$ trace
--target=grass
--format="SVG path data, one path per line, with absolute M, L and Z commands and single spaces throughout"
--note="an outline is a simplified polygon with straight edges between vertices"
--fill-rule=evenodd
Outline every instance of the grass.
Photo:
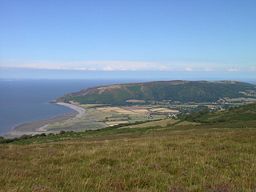
M 162 120 L 157 120 L 151 121 L 141 124 L 129 125 L 121 127 L 122 129 L 125 128 L 140 128 L 153 127 L 157 126 L 162 127 L 167 127 L 165 126 L 171 125 L 177 122 L 178 122 L 178 120 L 170 119 L 160 119 Z
M 118 191 L 253 191 L 256 186 L 256 129 L 208 129 L 201 126 L 185 127 L 176 128 L 158 128 L 138 129 L 143 131 L 125 131 L 113 134 L 101 133 L 86 138 L 81 136 L 71 139 L 46 143 L 17 145 L 17 144 L 0 145 L 0 191 Z
M 209 113 L 206 111 L 202 111 L 191 114 L 185 118 L 187 119 L 187 120 L 204 123 L 217 123 L 224 122 L 228 123 L 233 122 L 242 122 L 246 124 L 247 122 L 252 121 L 256 121 L 256 103 L 252 103 L 254 104 L 243 105 L 243 106 L 231 108 L 227 110 L 223 111 L 218 111 L 213 113 Z
M 8 144 L 0 144 L 0 191 L 9 192 L 33 192 L 67 192 L 100 191 L 148 191 L 161 191 L 178 192 L 189 191 L 230 192 L 243 191 L 248 192 L 255 191 L 256 187 L 256 123 L 251 118 L 250 121 L 240 121 L 233 124 L 233 128 L 228 128 L 229 122 L 207 123 L 192 123 L 179 121 L 172 124 L 160 125 L 159 121 L 152 122 L 145 127 L 141 124 L 135 125 L 139 128 L 126 128 L 118 129 L 121 125 L 96 131 L 77 132 L 68 132 L 57 135 L 52 134 L 47 136 L 42 135 L 36 137 L 18 140 Z M 240 127 L 243 124 L 247 126 Z

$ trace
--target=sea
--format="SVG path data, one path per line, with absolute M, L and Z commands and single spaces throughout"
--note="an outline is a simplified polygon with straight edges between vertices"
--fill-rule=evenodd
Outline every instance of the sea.
M 0 80 L 0 135 L 3 135 L 7 133 L 17 126 L 22 124 L 39 120 L 43 120 L 48 119 L 54 117 L 63 115 L 72 111 L 72 110 L 66 107 L 54 104 L 49 102 L 68 93 L 91 87 L 116 83 L 120 83 L 131 82 L 128 80 L 119 80 L 115 79 L 111 80 L 110 79 L 106 80 L 47 80 Z

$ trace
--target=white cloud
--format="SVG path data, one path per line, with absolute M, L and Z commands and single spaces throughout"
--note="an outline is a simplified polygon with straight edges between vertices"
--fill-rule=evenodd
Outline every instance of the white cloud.
M 1 67 L 22 68 L 44 69 L 68 70 L 80 70 L 93 71 L 97 70 L 104 71 L 166 71 L 170 70 L 170 68 L 167 64 L 163 64 L 156 62 L 133 61 L 85 61 L 63 62 L 49 62 L 36 61 L 32 62 L 18 62 L 20 63 L 14 62 L 8 62 L 8 63 L 4 65 L 0 65 Z
M 211 72 L 215 70 L 213 68 L 209 68 L 207 67 L 203 69 L 203 71 L 207 72 Z
M 231 67 L 233 68 L 228 68 L 227 71 L 230 72 L 236 72 L 241 71 L 237 68 Z
M 185 67 L 185 71 L 192 71 L 194 70 L 190 67 Z
M 200 61 L 200 62 L 176 61 L 163 62 L 141 61 L 119 61 L 66 61 L 62 62 L 58 61 L 28 61 L 24 62 L 18 61 L 10 61 L 0 62 L 0 67 L 17 68 L 43 69 L 62 70 L 70 70 L 93 71 L 184 71 L 188 72 L 201 71 L 205 72 L 222 71 L 234 72 L 241 71 L 256 71 L 256 67 L 252 66 L 251 67 L 247 66 L 240 66 L 227 64 L 204 62 Z
M 250 71 L 256 71 L 256 67 L 252 67 L 251 66 Z

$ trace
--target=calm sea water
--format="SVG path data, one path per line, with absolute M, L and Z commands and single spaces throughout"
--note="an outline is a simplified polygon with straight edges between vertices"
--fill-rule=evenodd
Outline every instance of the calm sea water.
M 58 80 L 0 80 L 0 135 L 4 134 L 11 130 L 15 126 L 27 122 L 46 119 L 64 114 L 71 111 L 71 109 L 61 106 L 49 103 L 49 101 L 53 100 L 67 93 L 78 91 L 83 88 L 93 87 L 94 86 L 107 84 L 129 82 L 124 80 Z

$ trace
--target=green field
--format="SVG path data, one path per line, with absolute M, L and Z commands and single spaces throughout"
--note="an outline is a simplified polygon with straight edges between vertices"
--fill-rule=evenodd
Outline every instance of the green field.
M 208 191 L 213 192 L 246 191 L 250 192 L 256 190 L 256 116 L 252 115 L 256 109 L 256 104 L 221 112 L 190 116 L 185 120 L 178 120 L 166 123 L 167 120 L 156 121 L 145 124 L 141 123 L 124 127 L 116 126 L 96 131 L 77 132 L 68 132 L 56 135 L 52 134 L 47 136 L 43 135 L 17 140 L 13 140 L 8 143 L 0 145 L 0 191 L 39 191 L 50 192 L 64 191 L 68 192 L 97 191 L 168 191 L 172 192 L 189 191 Z M 209 118 L 213 116 L 226 119 L 226 121 L 190 122 L 189 118 Z M 243 116 L 248 118 L 235 119 L 238 111 Z

